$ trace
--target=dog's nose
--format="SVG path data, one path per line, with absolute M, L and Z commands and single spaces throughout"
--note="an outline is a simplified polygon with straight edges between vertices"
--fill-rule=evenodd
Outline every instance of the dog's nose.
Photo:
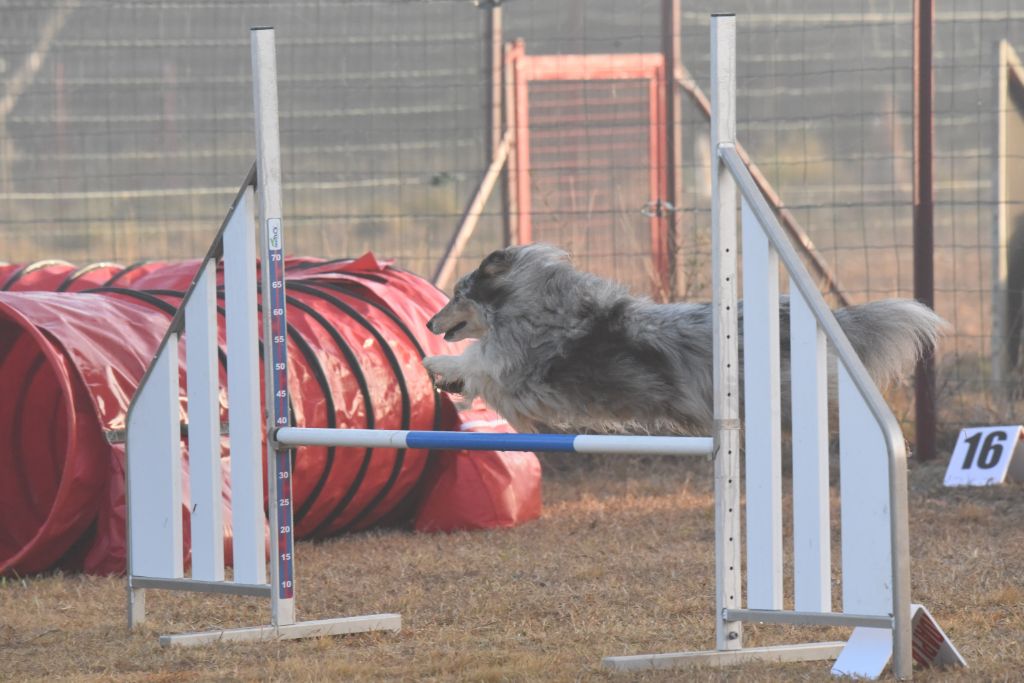
M 432 317 L 431 319 L 427 321 L 426 326 L 429 332 L 435 333 L 434 326 L 434 322 L 435 318 Z

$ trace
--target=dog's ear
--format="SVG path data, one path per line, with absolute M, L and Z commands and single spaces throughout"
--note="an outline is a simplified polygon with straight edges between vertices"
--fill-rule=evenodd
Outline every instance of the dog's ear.
M 481 263 L 478 270 L 482 276 L 489 277 L 495 277 L 503 274 L 509 271 L 512 265 L 514 258 L 513 252 L 509 249 L 497 250 L 488 255 Z

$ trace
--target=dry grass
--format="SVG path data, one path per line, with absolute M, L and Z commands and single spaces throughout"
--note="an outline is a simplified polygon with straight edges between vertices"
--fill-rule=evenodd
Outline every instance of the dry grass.
M 749 667 L 722 671 L 614 676 L 599 668 L 602 655 L 708 648 L 712 645 L 713 545 L 709 464 L 626 459 L 549 468 L 544 519 L 514 530 L 425 536 L 399 531 L 374 532 L 299 546 L 299 608 L 303 619 L 394 611 L 403 614 L 403 632 L 267 644 L 222 644 L 183 651 L 160 648 L 157 633 L 265 623 L 265 606 L 255 599 L 194 596 L 149 591 L 150 627 L 133 635 L 126 633 L 124 579 L 58 575 L 5 582 L 0 589 L 0 678 L 11 680 L 466 680 L 474 681 L 601 680 L 831 680 L 827 663 Z M 916 466 L 911 473 L 914 597 L 928 606 L 971 664 L 969 672 L 921 674 L 923 680 L 1019 680 L 1024 658 L 1024 489 L 1019 485 L 980 490 L 946 490 L 941 485 L 943 466 Z M 845 631 L 747 626 L 748 645 L 844 637 Z

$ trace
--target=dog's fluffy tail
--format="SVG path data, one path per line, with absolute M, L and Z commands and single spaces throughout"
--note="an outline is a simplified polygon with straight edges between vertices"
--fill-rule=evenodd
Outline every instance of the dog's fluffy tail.
M 938 338 L 948 324 L 930 308 L 916 301 L 907 299 L 889 299 L 844 308 L 835 312 L 836 317 L 871 376 L 880 387 L 884 387 L 897 380 L 904 378 L 913 368 L 916 362 L 934 349 Z

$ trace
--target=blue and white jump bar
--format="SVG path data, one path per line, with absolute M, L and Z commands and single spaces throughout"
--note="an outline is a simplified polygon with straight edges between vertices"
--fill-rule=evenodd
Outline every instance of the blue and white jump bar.
M 711 456 L 713 449 L 713 438 L 707 437 L 534 434 L 477 433 L 473 432 L 349 429 L 283 427 L 275 431 L 275 440 L 279 445 L 290 447 L 305 446 L 383 448 L 409 448 L 432 449 L 561 452 L 588 454 L 631 454 L 687 456 Z

